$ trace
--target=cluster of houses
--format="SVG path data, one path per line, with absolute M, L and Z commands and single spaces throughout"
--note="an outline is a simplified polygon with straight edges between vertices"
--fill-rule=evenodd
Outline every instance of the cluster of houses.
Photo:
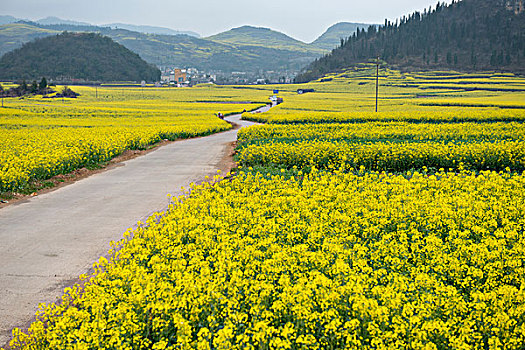
M 523 0 L 507 0 L 506 2 L 506 6 L 509 11 L 512 11 L 517 15 L 523 12 L 525 12 L 525 8 L 524 6 L 525 1 Z
M 199 73 L 198 69 L 192 68 L 185 69 L 171 68 L 164 68 L 162 71 L 160 84 L 166 86 L 186 87 L 198 84 L 209 83 L 216 83 L 216 76 L 212 74 Z
M 169 67 L 161 67 L 161 80 L 155 86 L 189 87 L 199 84 L 219 83 L 220 84 L 247 84 L 292 83 L 295 72 L 275 72 L 271 71 L 265 72 L 261 71 L 257 72 L 202 72 L 194 68 L 187 68 L 185 69 Z
M 263 71 L 257 72 L 234 72 L 222 75 L 220 80 L 226 83 L 237 84 L 258 84 L 279 83 L 283 84 L 288 83 L 293 83 L 294 76 L 298 73 L 296 72 L 285 72 Z

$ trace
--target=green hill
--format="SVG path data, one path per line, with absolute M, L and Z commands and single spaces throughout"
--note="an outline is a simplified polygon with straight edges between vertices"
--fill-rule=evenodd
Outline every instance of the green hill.
M 160 66 L 194 67 L 200 70 L 208 70 L 228 72 L 235 71 L 242 71 L 253 72 L 261 70 L 299 70 L 316 58 L 321 56 L 324 51 L 314 47 L 309 50 L 307 44 L 299 42 L 291 44 L 295 39 L 283 40 L 287 45 L 282 44 L 275 45 L 262 40 L 253 39 L 235 43 L 226 41 L 222 42 L 183 35 L 169 35 L 147 34 L 121 29 L 113 29 L 108 27 L 61 25 L 39 25 L 35 23 L 24 22 L 0 26 L 0 54 L 4 54 L 10 50 L 19 47 L 31 37 L 38 37 L 55 34 L 63 31 L 80 32 L 94 32 L 111 38 L 139 55 L 148 62 Z
M 372 26 L 366 31 L 361 31 L 344 41 L 344 45 L 311 64 L 304 73 L 296 78 L 300 82 L 318 78 L 327 73 L 345 69 L 361 62 L 366 62 L 379 56 L 390 65 L 405 70 L 425 69 L 430 70 L 461 70 L 465 71 L 488 70 L 499 70 L 525 74 L 525 11 L 518 0 L 465 0 L 453 2 L 449 5 L 439 2 L 435 9 L 404 16 L 394 23 L 386 21 L 384 26 L 377 28 Z
M 34 39 L 57 34 L 64 31 L 75 32 L 88 32 L 97 33 L 111 38 L 137 54 L 147 62 L 160 66 L 194 67 L 200 70 L 229 72 L 236 71 L 256 72 L 260 70 L 287 71 L 299 71 L 305 66 L 328 52 L 339 44 L 340 37 L 348 30 L 347 36 L 353 33 L 353 27 L 338 26 L 330 30 L 314 43 L 308 44 L 271 29 L 246 26 L 238 28 L 206 38 L 199 38 L 186 35 L 172 35 L 150 34 L 118 28 L 103 27 L 88 25 L 55 24 L 47 25 L 30 22 L 19 22 L 0 26 L 0 56 L 13 50 Z
M 110 23 L 103 25 L 104 27 L 117 28 L 143 33 L 155 34 L 166 35 L 186 35 L 193 36 L 199 38 L 201 34 L 191 31 L 180 31 L 169 28 L 153 26 L 141 25 L 137 25 L 122 23 Z
M 101 31 L 132 51 L 139 53 L 142 58 L 149 62 L 162 66 L 194 67 L 200 70 L 209 70 L 229 72 L 234 71 L 283 70 L 299 70 L 322 54 L 281 48 L 281 49 L 264 46 L 235 44 L 192 37 L 185 35 L 157 35 L 137 33 L 124 30 Z
M 0 25 L 2 25 L 16 22 L 20 19 L 18 19 L 12 16 L 6 15 L 0 15 Z
M 69 25 L 75 25 L 79 26 L 80 25 L 84 26 L 87 25 L 89 26 L 91 24 L 84 22 L 82 22 L 67 20 L 52 16 L 50 16 L 34 21 L 37 23 L 44 25 L 62 24 Z
M 24 44 L 35 39 L 60 33 L 55 30 L 42 28 L 23 23 L 12 23 L 0 26 L 0 56 L 10 51 L 12 51 L 20 47 Z
M 341 38 L 346 39 L 347 38 L 357 31 L 358 28 L 363 29 L 369 28 L 370 24 L 358 23 L 341 22 L 334 25 L 327 29 L 325 33 L 315 40 L 311 45 L 325 50 L 331 50 L 340 45 L 341 43 Z
M 268 28 L 255 27 L 251 26 L 242 26 L 244 27 L 235 28 L 207 38 L 206 39 L 221 43 L 239 46 L 257 46 L 282 50 L 294 51 L 321 54 L 326 51 L 305 43 L 290 37 L 283 33 L 272 30 Z
M 160 71 L 144 61 L 136 54 L 107 37 L 92 33 L 66 33 L 41 38 L 25 44 L 20 48 L 6 54 L 0 58 L 0 79 L 11 80 L 25 79 L 30 80 L 46 77 L 57 80 L 63 80 L 80 79 L 92 81 L 139 81 L 143 80 L 154 81 L 160 79 Z

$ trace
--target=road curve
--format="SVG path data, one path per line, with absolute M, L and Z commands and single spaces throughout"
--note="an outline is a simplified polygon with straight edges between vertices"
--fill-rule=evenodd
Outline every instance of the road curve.
M 221 161 L 227 154 L 230 143 L 236 140 L 237 129 L 208 136 L 171 143 L 143 156 L 124 162 L 119 167 L 97 174 L 56 190 L 30 199 L 26 202 L 0 209 L 0 347 L 11 339 L 11 330 L 16 327 L 24 328 L 33 320 L 39 304 L 54 302 L 62 295 L 64 287 L 77 281 L 78 276 L 89 271 L 93 263 L 110 249 L 111 240 L 120 240 L 127 229 L 134 226 L 138 221 L 143 221 L 153 213 L 165 209 L 168 204 L 167 194 L 179 195 L 181 187 L 188 187 L 190 183 L 204 180 L 206 176 L 215 176 Z M 225 118 L 244 127 L 255 124 L 240 120 L 240 114 Z M 265 112 L 270 108 L 264 107 L 259 112 Z

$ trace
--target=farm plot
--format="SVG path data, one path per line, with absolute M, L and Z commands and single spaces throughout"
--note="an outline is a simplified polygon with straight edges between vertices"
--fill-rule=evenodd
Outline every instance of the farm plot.
M 33 98 L 7 101 L 0 114 L 0 192 L 23 192 L 34 180 L 44 180 L 59 174 L 66 174 L 76 169 L 107 161 L 129 149 L 144 149 L 163 140 L 172 140 L 206 135 L 230 129 L 231 125 L 216 117 L 217 112 L 228 114 L 254 109 L 265 104 L 248 102 L 262 100 L 264 94 L 256 91 L 252 93 L 231 91 L 220 88 L 212 89 L 208 87 L 182 90 L 148 89 L 144 92 L 138 88 L 105 88 L 77 87 L 82 96 L 76 100 Z M 228 98 L 222 97 L 229 91 L 233 97 Z
M 390 86 L 391 117 L 357 119 L 353 116 L 366 115 L 372 101 L 364 99 L 362 103 L 342 101 L 344 91 L 357 100 L 365 95 L 369 79 L 361 71 L 357 77 L 345 74 L 311 84 L 327 91 L 296 96 L 289 85 L 284 104 L 256 118 L 275 125 L 253 126 L 239 133 L 238 156 L 242 167 L 222 181 L 192 187 L 187 196 L 176 199 L 168 211 L 157 215 L 114 246 L 111 261 L 101 259 L 93 276 L 85 276 L 85 284 L 67 290 L 62 303 L 45 306 L 27 334 L 16 331 L 12 346 L 16 349 L 142 348 L 165 349 L 521 349 L 525 348 L 525 208 L 522 112 L 517 108 L 419 105 L 417 94 L 434 92 L 422 83 L 435 77 L 421 74 L 409 77 L 392 71 L 392 78 L 410 81 L 409 87 Z M 485 92 L 484 103 L 496 105 L 503 99 L 517 99 L 516 92 Z M 451 89 L 445 98 L 460 104 L 467 90 Z M 523 82 L 516 77 L 496 76 L 482 79 L 512 80 L 513 86 Z M 331 119 L 333 115 L 347 115 L 351 117 Z M 466 118 L 454 119 L 456 111 Z

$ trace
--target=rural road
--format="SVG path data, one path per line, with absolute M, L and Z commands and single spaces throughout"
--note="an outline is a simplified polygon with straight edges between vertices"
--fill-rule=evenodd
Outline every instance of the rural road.
M 143 221 L 153 213 L 165 209 L 168 204 L 167 194 L 180 195 L 180 188 L 214 175 L 229 151 L 229 144 L 237 139 L 237 129 L 217 134 L 171 143 L 143 156 L 122 163 L 119 167 L 97 174 L 56 190 L 30 199 L 26 202 L 0 209 L 0 348 L 11 339 L 11 330 L 16 327 L 25 328 L 33 319 L 39 303 L 55 302 L 62 294 L 64 287 L 76 281 L 79 275 L 88 272 L 94 263 L 110 249 L 110 241 L 122 239 L 124 232 L 139 221 Z M 240 120 L 240 115 L 225 118 L 244 127 L 255 124 Z M 266 107 L 260 111 L 265 112 L 270 108 Z

